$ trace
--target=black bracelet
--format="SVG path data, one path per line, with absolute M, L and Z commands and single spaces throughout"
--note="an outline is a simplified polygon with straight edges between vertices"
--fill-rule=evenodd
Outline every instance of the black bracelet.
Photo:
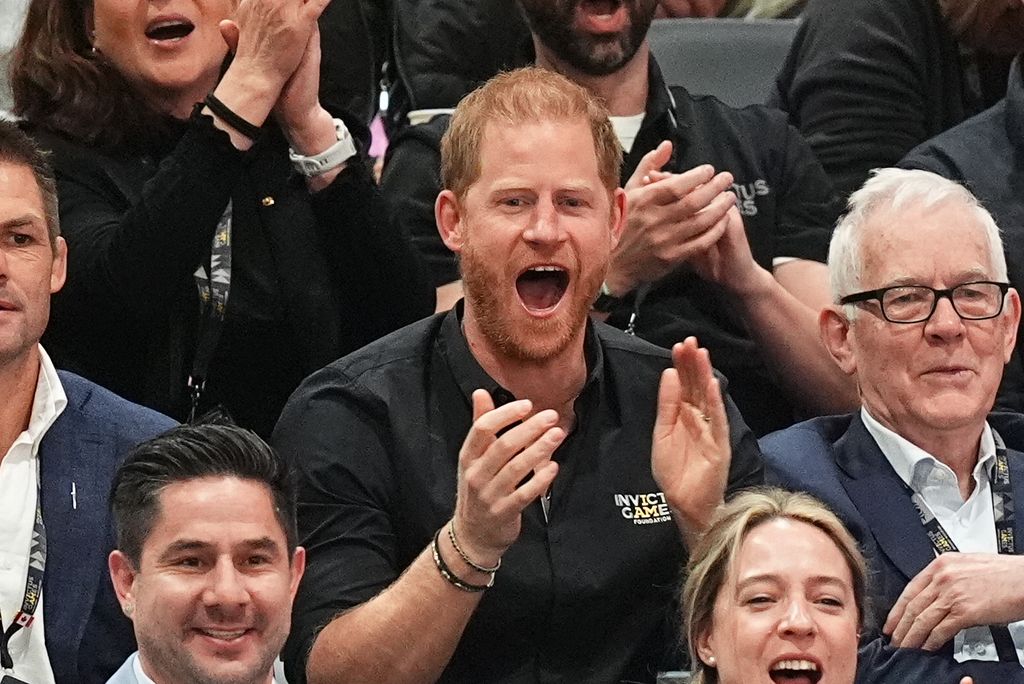
M 205 97 L 204 102 L 211 112 L 235 130 L 251 140 L 255 142 L 261 132 L 261 128 L 247 121 L 230 109 L 211 92 Z
M 492 573 L 487 585 L 476 585 L 465 582 L 456 576 L 450 569 L 444 561 L 440 553 L 439 538 L 441 530 L 439 529 L 434 535 L 431 549 L 434 562 L 440 574 L 448 583 L 465 592 L 476 593 L 482 592 L 493 586 L 494 578 Z

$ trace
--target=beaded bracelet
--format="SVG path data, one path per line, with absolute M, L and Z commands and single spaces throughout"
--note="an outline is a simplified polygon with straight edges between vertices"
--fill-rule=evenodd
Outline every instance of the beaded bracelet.
M 458 543 L 454 527 L 454 518 L 448 528 L 448 535 L 453 547 L 463 561 L 473 569 L 479 572 L 493 575 L 501 567 L 501 559 L 499 558 L 496 564 L 492 567 L 486 567 L 478 564 L 469 558 Z
M 434 535 L 431 549 L 434 562 L 440 574 L 446 581 L 462 591 L 473 593 L 482 592 L 494 585 L 494 575 L 491 574 L 487 585 L 476 585 L 465 582 L 456 576 L 448 567 L 441 556 L 439 544 L 439 538 L 441 530 L 439 529 Z

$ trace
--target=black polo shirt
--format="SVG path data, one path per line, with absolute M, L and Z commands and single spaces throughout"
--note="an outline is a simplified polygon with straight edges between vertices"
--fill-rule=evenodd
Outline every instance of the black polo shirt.
M 554 454 L 561 467 L 552 487 L 548 522 L 538 502 L 524 511 L 521 536 L 506 553 L 492 589 L 486 592 L 441 680 L 445 682 L 586 682 L 653 681 L 656 670 L 676 665 L 675 598 L 686 553 L 650 467 L 650 444 L 660 372 L 670 364 L 669 352 L 603 325 L 589 325 L 586 337 L 587 381 L 575 405 L 577 427 Z M 275 431 L 274 444 L 299 473 L 299 536 L 308 553 L 307 570 L 296 600 L 291 635 L 284 654 L 290 682 L 303 683 L 305 658 L 318 631 L 340 611 L 368 600 L 397 579 L 454 512 L 458 452 L 471 424 L 471 391 L 484 387 L 501 403 L 514 398 L 482 371 L 460 331 L 459 312 L 453 311 L 415 323 L 311 375 L 291 398 Z M 733 447 L 730 490 L 762 482 L 762 464 L 757 445 L 731 401 L 727 401 Z

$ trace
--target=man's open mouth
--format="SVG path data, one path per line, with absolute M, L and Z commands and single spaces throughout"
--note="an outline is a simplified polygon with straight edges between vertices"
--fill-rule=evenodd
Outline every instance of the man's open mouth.
M 563 267 L 550 265 L 530 267 L 519 275 L 516 281 L 516 290 L 521 301 L 527 310 L 538 313 L 550 310 L 559 304 L 569 286 L 569 275 Z
M 801 659 L 788 659 L 776 662 L 769 670 L 769 674 L 774 684 L 817 684 L 822 676 L 821 668 L 814 661 Z
M 156 20 L 147 25 L 145 32 L 146 37 L 151 40 L 160 41 L 171 41 L 180 39 L 189 35 L 195 28 L 194 24 L 186 19 L 180 18 L 173 19 Z
M 614 15 L 622 5 L 622 0 L 582 0 L 579 5 L 580 9 L 588 14 L 599 15 Z

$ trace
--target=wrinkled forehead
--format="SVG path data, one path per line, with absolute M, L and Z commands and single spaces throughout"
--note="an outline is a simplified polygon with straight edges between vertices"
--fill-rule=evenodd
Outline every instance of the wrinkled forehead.
M 985 278 L 995 277 L 988 232 L 975 211 L 959 202 L 947 201 L 929 207 L 915 204 L 897 209 L 880 208 L 870 213 L 861 229 L 859 244 L 859 260 L 863 287 L 875 287 L 895 279 L 920 279 L 924 285 L 936 278 L 944 279 L 974 276 Z

